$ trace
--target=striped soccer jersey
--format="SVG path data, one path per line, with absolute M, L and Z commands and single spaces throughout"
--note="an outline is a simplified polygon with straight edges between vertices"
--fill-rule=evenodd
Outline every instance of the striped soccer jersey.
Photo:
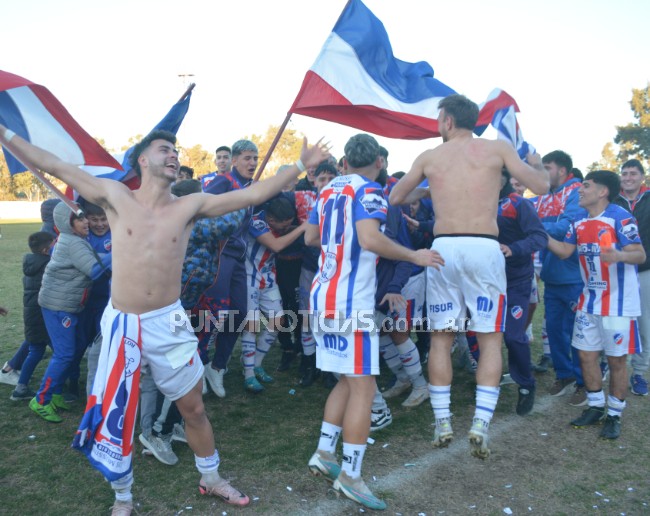
M 266 221 L 264 210 L 254 214 L 251 219 L 248 231 L 248 242 L 246 254 L 246 270 L 248 283 L 249 287 L 256 289 L 263 289 L 273 287 L 276 283 L 275 253 L 271 250 L 257 241 L 258 237 L 271 231 Z
M 335 178 L 323 189 L 310 216 L 309 222 L 320 226 L 321 250 L 318 269 L 311 290 L 311 309 L 317 313 L 324 313 L 326 317 L 333 317 L 337 315 L 346 319 L 356 316 L 363 311 L 372 311 L 375 305 L 376 271 L 377 255 L 360 247 L 355 223 L 364 219 L 377 219 L 382 224 L 386 221 L 387 205 L 381 186 L 355 173 Z
M 596 315 L 636 317 L 641 315 L 637 266 L 623 263 L 605 263 L 600 258 L 601 246 L 613 245 L 619 250 L 629 244 L 641 244 L 636 219 L 628 212 L 615 204 L 609 204 L 601 214 L 592 218 L 586 217 L 575 221 L 570 227 L 564 241 L 576 245 L 579 259 L 584 288 L 579 300 L 578 310 Z

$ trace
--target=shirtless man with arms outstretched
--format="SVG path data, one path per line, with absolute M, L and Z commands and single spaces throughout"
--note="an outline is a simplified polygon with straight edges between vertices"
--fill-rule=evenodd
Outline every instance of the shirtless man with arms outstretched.
M 161 130 L 152 133 L 136 146 L 131 157 L 133 167 L 141 177 L 141 187 L 133 192 L 118 181 L 97 178 L 43 150 L 32 145 L 0 125 L 0 141 L 17 157 L 65 182 L 87 200 L 102 207 L 105 211 L 112 230 L 113 264 L 111 299 L 104 316 L 102 333 L 110 339 L 112 322 L 131 317 L 140 326 L 143 363 L 147 363 L 160 390 L 176 403 L 184 419 L 188 443 L 194 452 L 197 468 L 201 474 L 200 488 L 202 493 L 219 496 L 229 503 L 242 506 L 250 500 L 218 475 L 219 456 L 215 448 L 213 430 L 205 412 L 202 397 L 202 364 L 196 352 L 196 340 L 188 324 L 173 325 L 179 316 L 185 317 L 179 302 L 182 266 L 189 237 L 196 218 L 214 217 L 252 205 L 258 205 L 278 193 L 308 167 L 315 167 L 329 156 L 326 147 L 318 143 L 310 148 L 304 140 L 300 159 L 294 166 L 271 178 L 248 188 L 217 196 L 201 193 L 175 198 L 170 189 L 180 166 L 173 134 Z M 132 475 L 130 471 L 126 476 L 112 483 L 117 499 L 113 509 L 113 514 L 130 514 L 133 507 L 131 495 Z
M 483 459 L 489 456 L 488 427 L 498 399 L 502 365 L 501 350 L 503 327 L 505 321 L 506 283 L 504 258 L 497 241 L 498 230 L 496 221 L 502 167 L 507 167 L 512 176 L 537 194 L 547 193 L 549 186 L 548 177 L 537 154 L 527 156 L 528 165 L 523 162 L 508 142 L 474 138 L 472 132 L 478 118 L 478 106 L 462 95 L 451 95 L 440 101 L 438 122 L 443 144 L 418 156 L 409 172 L 393 188 L 388 201 L 394 205 L 405 204 L 425 195 L 427 190 L 418 187 L 424 179 L 428 180 L 435 216 L 433 249 L 439 252 L 447 265 L 439 269 L 427 268 L 427 304 L 431 335 L 431 346 L 429 358 L 429 389 L 436 425 L 433 442 L 434 447 L 447 447 L 453 436 L 450 418 L 450 392 L 453 373 L 450 354 L 455 332 L 463 331 L 468 310 L 471 318 L 469 328 L 477 332 L 481 354 L 477 374 L 476 412 L 469 435 L 472 455 Z

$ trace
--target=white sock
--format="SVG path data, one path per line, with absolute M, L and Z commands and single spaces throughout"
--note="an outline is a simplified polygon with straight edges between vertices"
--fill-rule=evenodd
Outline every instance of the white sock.
M 372 405 L 371 410 L 375 412 L 384 411 L 388 409 L 388 406 L 386 401 L 377 387 L 376 390 Z
M 316 345 L 314 337 L 310 331 L 303 331 L 301 339 L 302 343 L 303 355 L 305 356 L 309 356 L 313 355 L 316 351 Z
M 587 398 L 589 407 L 593 407 L 604 408 L 605 406 L 605 397 L 604 392 L 601 388 L 601 390 L 595 392 L 587 391 Z
M 404 343 L 396 345 L 396 347 L 399 352 L 400 360 L 414 388 L 422 388 L 426 386 L 426 381 L 423 376 L 419 353 L 417 347 L 409 337 Z
M 445 386 L 436 386 L 429 384 L 428 387 L 430 397 L 430 401 L 434 415 L 434 419 L 451 418 L 450 405 L 450 397 L 451 385 Z
M 397 380 L 403 383 L 408 382 L 408 375 L 405 371 L 397 348 L 389 335 L 382 335 L 379 339 L 380 348 L 379 348 L 381 355 L 392 372 L 397 376 Z
M 334 454 L 336 449 L 337 442 L 342 430 L 342 428 L 333 424 L 323 421 L 321 425 L 321 431 L 319 440 L 318 449 Z
M 260 338 L 257 343 L 255 358 L 255 367 L 261 367 L 263 361 L 267 353 L 276 339 L 278 331 L 270 331 L 265 327 L 261 332 Z
M 111 486 L 115 493 L 115 500 L 123 502 L 128 502 L 132 501 L 132 497 L 131 488 L 134 480 L 133 478 L 133 474 L 132 472 L 116 481 L 111 481 Z
M 218 468 L 220 463 L 219 452 L 215 449 L 214 455 L 202 458 L 195 455 L 195 464 L 198 470 L 202 475 L 202 479 L 207 486 L 213 484 L 219 480 Z
M 621 417 L 626 404 L 625 400 L 621 400 L 615 397 L 610 394 L 607 399 L 608 408 L 607 409 L 607 415 L 612 416 L 616 416 Z
M 361 476 L 361 468 L 367 444 L 362 444 L 362 445 L 346 443 L 344 441 L 343 446 L 343 452 L 342 469 L 350 478 L 357 478 Z
M 241 343 L 242 351 L 242 363 L 244 370 L 244 374 L 246 378 L 252 377 L 254 376 L 254 372 L 256 349 L 256 334 L 244 330 L 242 333 Z
M 496 387 L 477 385 L 476 392 L 476 408 L 474 417 L 479 418 L 489 423 L 491 420 L 498 401 L 500 388 Z

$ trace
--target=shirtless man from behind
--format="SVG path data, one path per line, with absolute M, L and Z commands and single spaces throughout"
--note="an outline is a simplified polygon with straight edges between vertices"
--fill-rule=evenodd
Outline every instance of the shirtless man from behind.
M 469 436 L 472 455 L 484 459 L 489 456 L 488 429 L 498 398 L 502 367 L 501 346 L 505 320 L 506 294 L 505 262 L 497 240 L 498 230 L 496 221 L 502 168 L 506 166 L 513 176 L 536 194 L 548 192 L 549 181 L 538 154 L 526 156 L 529 164 L 523 162 L 508 142 L 474 138 L 472 132 L 478 118 L 478 106 L 462 95 L 451 95 L 440 101 L 438 122 L 443 144 L 418 156 L 409 172 L 394 187 L 389 198 L 390 204 L 401 205 L 423 196 L 427 190 L 416 188 L 424 179 L 428 180 L 435 216 L 433 249 L 439 252 L 447 265 L 439 269 L 428 268 L 426 303 L 431 331 L 431 345 L 429 359 L 429 392 L 435 420 L 433 447 L 446 447 L 453 438 L 450 407 L 450 392 L 453 372 L 450 353 L 455 332 L 465 330 L 464 322 L 468 312 L 471 318 L 469 328 L 477 332 L 481 356 L 477 372 L 476 410 Z
M 175 135 L 164 131 L 157 131 L 148 135 L 134 149 L 130 162 L 141 177 L 141 187 L 133 192 L 120 182 L 95 177 L 43 150 L 32 145 L 0 125 L 0 141 L 21 159 L 67 183 L 89 201 L 100 206 L 105 210 L 112 231 L 113 267 L 111 298 L 102 321 L 103 347 L 111 348 L 111 335 L 116 333 L 140 340 L 142 365 L 148 365 L 159 390 L 176 403 L 184 419 L 188 443 L 194 452 L 197 469 L 202 475 L 199 486 L 201 493 L 219 496 L 229 503 L 241 506 L 249 504 L 249 498 L 233 487 L 218 475 L 219 455 L 215 448 L 213 430 L 205 412 L 202 397 L 202 365 L 196 350 L 197 342 L 179 302 L 182 266 L 190 234 L 196 218 L 213 217 L 252 205 L 258 205 L 278 193 L 308 167 L 315 167 L 330 155 L 320 142 L 310 148 L 304 139 L 300 160 L 288 170 L 254 186 L 217 196 L 197 192 L 177 199 L 170 190 L 179 168 L 178 153 L 175 147 Z M 125 447 L 117 451 L 129 461 L 124 475 L 115 475 L 112 483 L 117 498 L 112 514 L 130 514 L 133 508 L 131 490 L 133 479 L 130 465 L 133 431 L 132 427 L 122 436 Z M 97 432 L 104 435 L 112 429 L 103 421 Z M 105 469 L 90 458 L 92 462 L 105 474 Z M 133 375 L 139 377 L 139 368 Z

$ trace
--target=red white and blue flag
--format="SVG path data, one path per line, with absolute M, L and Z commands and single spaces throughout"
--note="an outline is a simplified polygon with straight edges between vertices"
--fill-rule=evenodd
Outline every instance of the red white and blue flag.
M 289 112 L 335 122 L 387 137 L 405 139 L 423 139 L 439 136 L 437 122 L 439 100 L 456 92 L 450 87 L 434 78 L 434 69 L 426 62 L 408 63 L 394 57 L 388 35 L 381 21 L 359 0 L 350 0 L 341 15 L 315 62 L 305 76 L 300 91 Z
M 47 88 L 16 75 L 0 70 L 0 123 L 29 142 L 52 153 L 66 162 L 77 165 L 107 166 L 113 168 L 119 168 L 120 164 L 74 120 L 69 113 Z M 4 149 L 5 157 L 11 175 L 27 171 L 27 167 L 15 158 L 8 150 Z

